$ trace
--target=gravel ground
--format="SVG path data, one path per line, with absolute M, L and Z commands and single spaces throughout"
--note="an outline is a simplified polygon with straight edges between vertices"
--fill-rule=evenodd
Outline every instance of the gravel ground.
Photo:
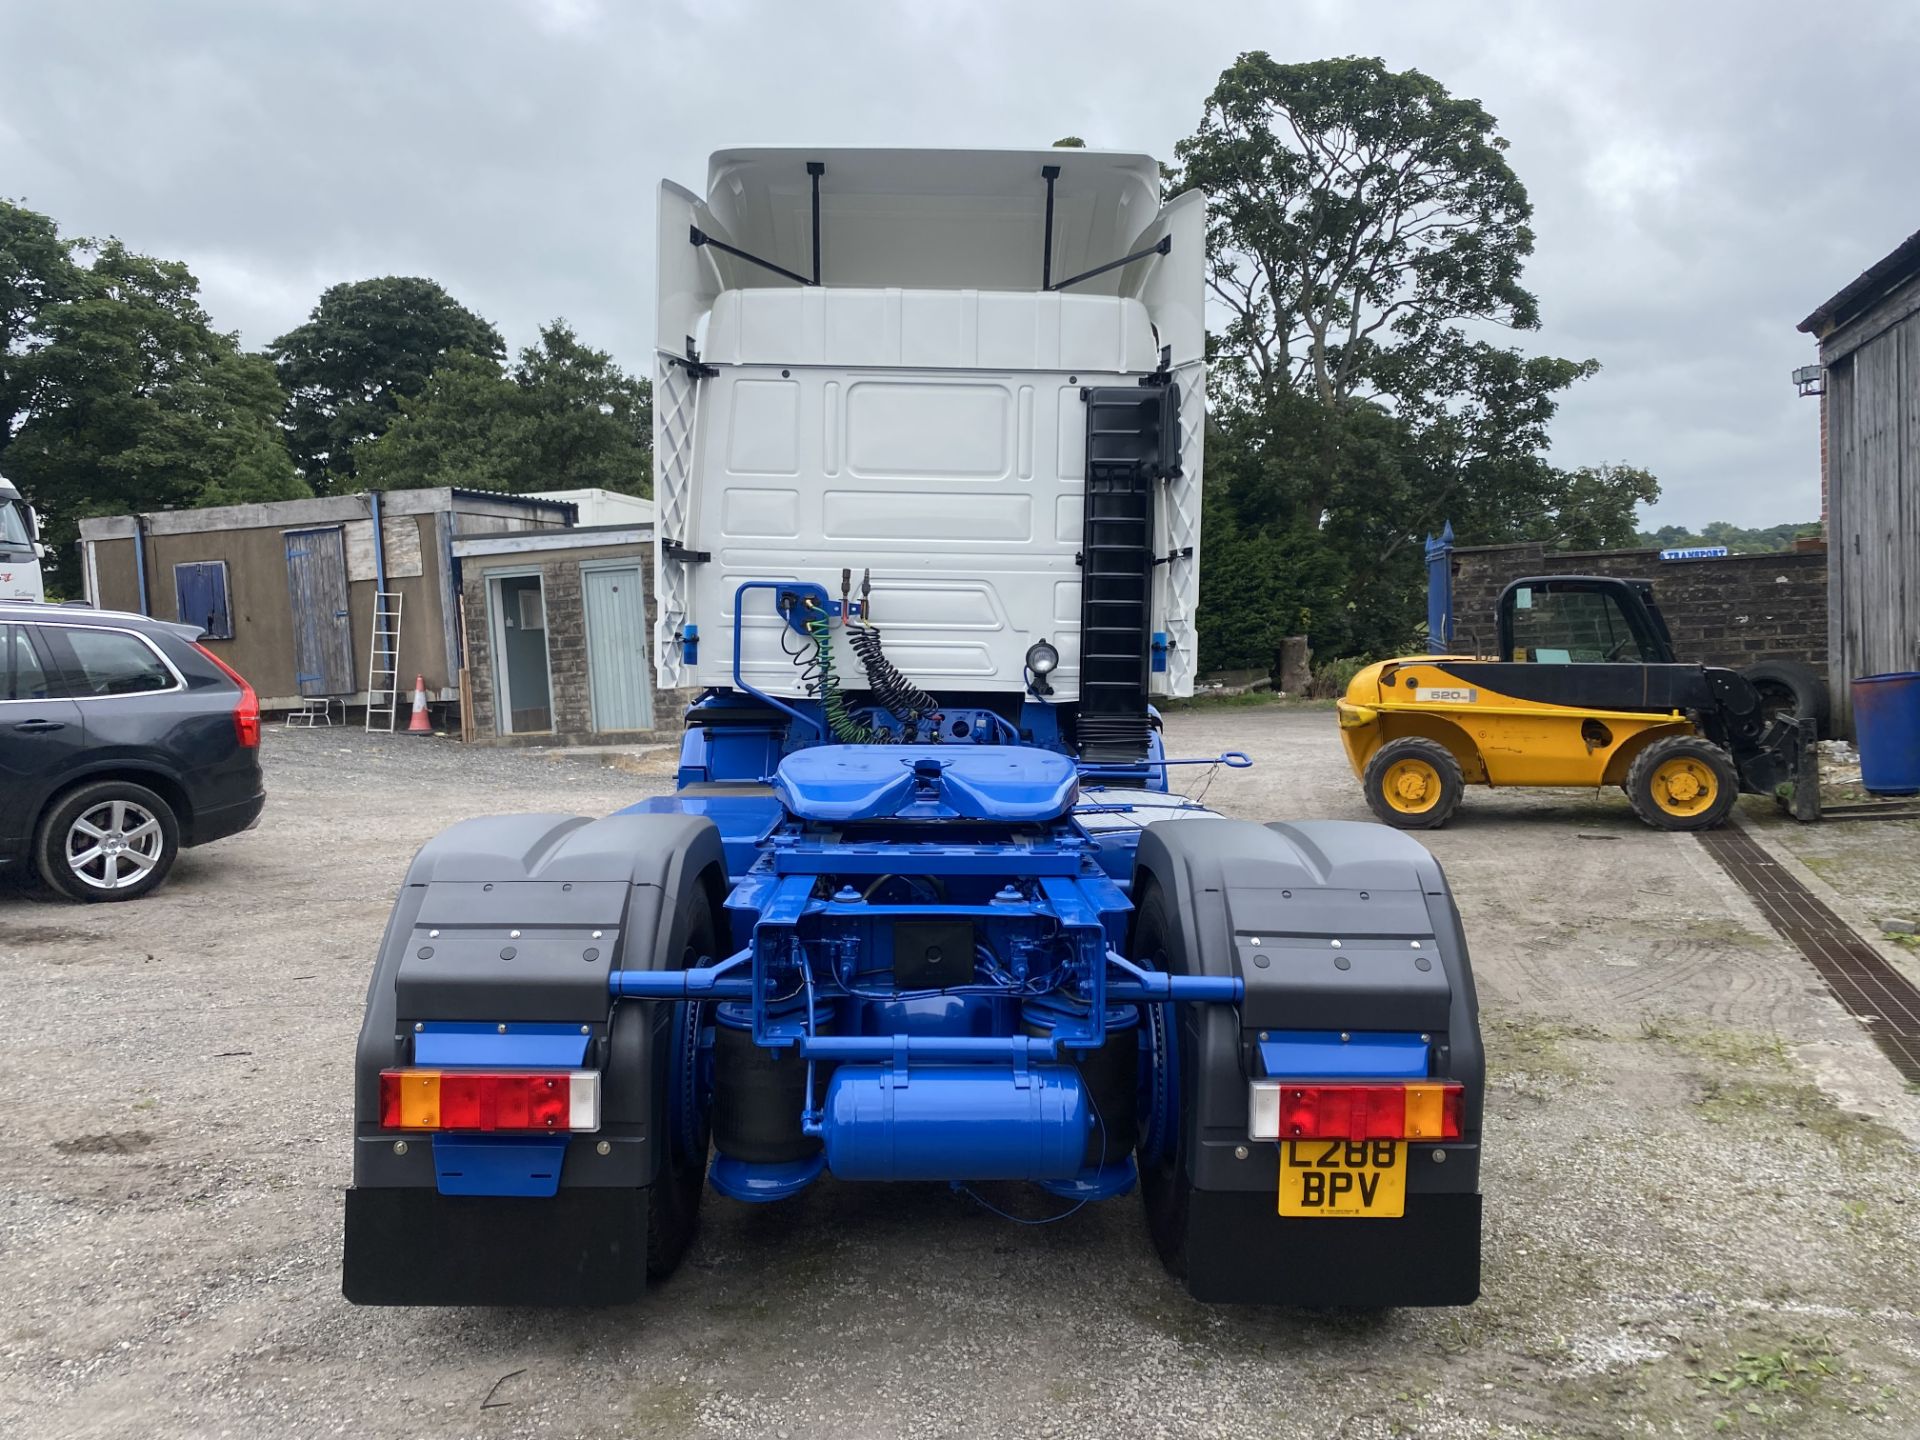
M 9 996 L 0 1079 L 0 1434 L 44 1436 L 1262 1436 L 1586 1436 L 1740 1434 L 1920 1435 L 1920 1200 L 1914 1182 L 1920 1103 L 1694 841 L 1641 828 L 1618 797 L 1478 793 L 1431 845 L 1450 871 L 1474 950 L 1490 1053 L 1485 1298 L 1468 1309 L 1337 1316 L 1197 1307 L 1157 1269 L 1132 1198 L 1041 1228 L 1009 1224 L 939 1186 L 820 1185 L 787 1206 L 759 1210 L 708 1196 L 703 1234 L 683 1271 L 633 1308 L 592 1313 L 355 1310 L 339 1298 L 340 1193 L 348 1178 L 349 1065 L 367 974 L 393 891 L 416 845 L 458 817 L 500 810 L 606 811 L 667 785 L 665 758 L 548 757 L 403 737 L 273 730 L 267 741 L 271 805 L 259 830 L 188 854 L 161 893 L 135 905 L 82 908 L 0 893 L 0 956 Z M 1365 816 L 1326 714 L 1277 707 L 1188 711 L 1168 722 L 1175 752 L 1250 751 L 1258 768 L 1220 778 L 1208 800 L 1247 818 Z M 1003 1207 L 1047 1213 L 1019 1188 L 988 1188 Z

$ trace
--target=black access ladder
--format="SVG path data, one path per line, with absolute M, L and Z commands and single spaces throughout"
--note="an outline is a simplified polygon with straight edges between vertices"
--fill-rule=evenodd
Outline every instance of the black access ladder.
M 1163 478 L 1179 473 L 1179 388 L 1158 375 L 1157 382 L 1130 387 L 1087 387 L 1081 391 L 1087 412 L 1085 515 L 1083 532 L 1080 688 L 1076 740 L 1080 758 L 1093 764 L 1134 764 L 1146 759 L 1149 740 L 1148 691 L 1150 674 L 1156 492 Z

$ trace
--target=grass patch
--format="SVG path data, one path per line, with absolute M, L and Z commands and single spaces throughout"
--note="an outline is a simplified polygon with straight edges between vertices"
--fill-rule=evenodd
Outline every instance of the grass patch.
M 1907 1144 L 1901 1135 L 1871 1118 L 1846 1112 L 1815 1086 L 1807 1082 L 1746 1080 L 1731 1082 L 1709 1077 L 1695 1103 L 1703 1118 L 1716 1124 L 1758 1124 L 1777 1134 L 1788 1128 L 1803 1129 L 1842 1149 L 1880 1149 Z
M 1295 710 L 1332 711 L 1337 703 L 1332 699 L 1316 699 L 1283 695 L 1270 691 L 1256 691 L 1236 694 L 1201 694 L 1185 698 L 1156 699 L 1153 704 L 1163 713 L 1260 708 L 1278 708 Z
M 1688 1372 L 1699 1397 L 1717 1408 L 1711 1425 L 1714 1432 L 1773 1431 L 1798 1427 L 1811 1410 L 1838 1409 L 1862 1418 L 1886 1416 L 1896 1392 L 1888 1385 L 1863 1393 L 1866 1375 L 1842 1363 L 1830 1338 L 1824 1336 L 1794 1336 L 1786 1342 L 1734 1350 L 1713 1369 L 1700 1350 L 1688 1352 L 1695 1369 Z
M 1577 1080 L 1585 1071 L 1566 1043 L 1571 1040 L 1599 1041 L 1609 1038 L 1596 1027 L 1501 1017 L 1488 1022 L 1483 1018 L 1483 1035 L 1490 1074 L 1502 1076 L 1521 1074 Z
M 1792 1061 L 1784 1043 L 1777 1034 L 1760 1034 L 1730 1029 L 1693 1027 L 1681 1024 L 1668 1017 L 1646 1016 L 1640 1022 L 1640 1036 L 1684 1055 L 1738 1068 L 1780 1071 L 1791 1070 Z
M 1749 949 L 1763 949 L 1775 942 L 1771 936 L 1749 929 L 1732 919 L 1694 919 L 1687 924 L 1687 937 L 1692 940 L 1719 943 Z

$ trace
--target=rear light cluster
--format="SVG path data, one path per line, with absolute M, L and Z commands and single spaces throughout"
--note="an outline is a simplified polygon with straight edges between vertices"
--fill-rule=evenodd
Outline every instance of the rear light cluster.
M 549 1072 L 398 1069 L 382 1071 L 379 1078 L 381 1123 L 384 1128 L 410 1130 L 556 1132 L 598 1130 L 600 1121 L 600 1076 L 594 1071 Z
M 196 642 L 194 647 L 238 685 L 240 689 L 240 695 L 233 714 L 237 740 L 242 748 L 258 748 L 261 736 L 261 712 L 257 694 L 251 685 L 234 669 L 203 645 Z
M 1249 1104 L 1251 1138 L 1274 1140 L 1299 1139 L 1400 1139 L 1417 1140 L 1458 1139 L 1462 1133 L 1463 1087 L 1457 1083 L 1324 1083 L 1267 1080 L 1251 1082 Z

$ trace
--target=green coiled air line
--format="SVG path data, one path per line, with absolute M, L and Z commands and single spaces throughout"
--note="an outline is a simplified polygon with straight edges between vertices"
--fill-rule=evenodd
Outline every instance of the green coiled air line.
M 860 723 L 848 712 L 835 670 L 832 654 L 830 616 L 816 604 L 809 603 L 805 629 L 817 649 L 809 677 L 820 701 L 830 730 L 836 740 L 844 744 L 863 744 L 880 743 L 886 739 L 885 735 Z

